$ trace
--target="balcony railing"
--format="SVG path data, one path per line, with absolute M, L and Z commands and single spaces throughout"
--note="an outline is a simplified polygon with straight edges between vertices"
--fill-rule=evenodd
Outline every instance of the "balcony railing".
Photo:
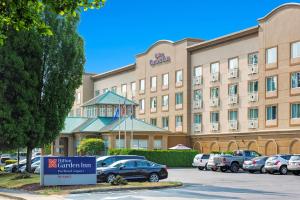
M 230 95 L 228 98 L 228 104 L 231 105 L 239 103 L 238 102 L 238 95 L 234 94 L 236 95 Z
M 201 132 L 202 131 L 202 127 L 201 123 L 195 123 L 194 126 L 194 132 Z
M 248 74 L 251 75 L 259 73 L 258 72 L 258 65 L 256 64 L 249 64 L 248 67 Z
M 237 78 L 238 76 L 238 68 L 232 68 L 234 69 L 229 69 L 229 70 L 228 74 L 229 72 L 228 77 L 229 79 L 233 78 Z
M 237 130 L 238 126 L 238 124 L 237 120 L 229 120 L 229 129 L 232 130 Z
M 193 77 L 193 85 L 201 85 L 202 83 L 202 76 L 197 76 Z
M 152 108 L 150 110 L 151 114 L 152 113 L 157 111 L 156 107 Z
M 213 107 L 218 107 L 219 105 L 219 98 L 217 97 L 211 97 L 210 102 L 210 106 Z
M 202 100 L 194 100 L 193 105 L 194 110 L 195 109 L 198 109 L 202 108 Z
M 258 100 L 258 92 L 249 92 L 248 97 L 248 102 L 257 102 Z
M 168 105 L 164 105 L 163 107 L 162 105 L 162 111 L 167 111 L 168 109 Z
M 183 85 L 183 81 L 177 81 L 175 84 L 176 87 L 181 87 Z
M 218 131 L 219 129 L 219 123 L 218 122 L 214 122 L 212 123 L 211 124 L 211 131 Z
M 156 87 L 151 87 L 150 91 L 151 89 L 151 92 L 156 92 L 157 88 L 156 90 Z
M 219 81 L 219 72 L 213 72 L 215 73 L 211 73 L 211 82 L 214 82 Z
M 249 120 L 248 121 L 248 128 L 250 129 L 254 129 L 258 128 L 258 119 L 251 119 Z
M 182 122 L 177 122 L 176 125 L 175 131 L 178 132 L 182 132 L 183 128 L 182 126 Z

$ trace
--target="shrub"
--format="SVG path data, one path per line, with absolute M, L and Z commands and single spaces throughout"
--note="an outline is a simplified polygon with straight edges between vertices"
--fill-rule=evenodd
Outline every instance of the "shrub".
M 117 186 L 115 185 L 127 185 L 128 184 L 127 180 L 125 180 L 122 176 L 118 175 L 117 175 L 115 179 L 111 182 L 111 185 Z
M 104 149 L 104 143 L 102 139 L 96 138 L 87 138 L 82 140 L 81 140 L 79 145 L 78 148 L 78 152 L 79 152 L 83 154 L 92 155 L 99 155 Z
M 146 159 L 153 162 L 165 165 L 169 167 L 192 167 L 192 163 L 194 158 L 198 153 L 198 151 L 194 150 L 148 150 L 128 149 L 110 149 L 109 152 L 110 155 L 136 155 L 145 156 Z
M 5 165 L 13 164 L 17 162 L 17 160 L 6 160 L 5 163 Z
M 21 173 L 13 178 L 13 180 L 24 179 L 31 178 L 31 174 L 27 172 L 23 172 L 25 173 Z

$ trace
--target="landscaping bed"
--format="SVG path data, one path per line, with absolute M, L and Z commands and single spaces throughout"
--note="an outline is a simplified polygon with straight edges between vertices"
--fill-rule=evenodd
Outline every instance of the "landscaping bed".
M 84 193 L 89 192 L 96 192 L 116 190 L 133 189 L 154 189 L 170 187 L 177 187 L 183 184 L 179 182 L 164 182 L 164 181 L 156 183 L 144 182 L 130 182 L 126 185 L 113 186 L 107 183 L 98 183 L 95 185 L 87 185 L 65 186 L 40 186 L 40 176 L 32 173 L 30 178 L 16 178 L 20 174 L 8 174 L 2 173 L 0 176 L 0 188 L 14 189 L 18 189 L 32 192 L 40 194 L 45 194 L 49 195 L 56 194 Z

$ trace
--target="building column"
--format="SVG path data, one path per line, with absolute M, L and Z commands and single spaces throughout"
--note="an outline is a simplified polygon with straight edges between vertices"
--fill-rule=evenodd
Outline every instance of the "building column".
M 115 147 L 116 141 L 116 135 L 112 133 L 109 135 L 109 139 L 110 145 L 109 144 L 111 150 L 112 149 L 117 148 Z
M 148 141 L 149 143 L 148 148 L 149 150 L 153 150 L 154 148 L 154 137 L 151 133 L 148 137 Z
M 74 140 L 73 136 L 69 136 L 68 139 L 68 154 L 66 155 L 70 156 L 74 156 L 75 151 L 76 151 L 74 147 Z
M 125 148 L 126 148 L 130 149 L 131 147 L 131 136 L 132 135 L 128 134 L 126 136 L 126 144 Z
M 54 142 L 54 144 L 51 149 L 51 154 L 55 156 L 57 156 L 59 153 L 59 138 L 61 137 L 57 137 L 54 141 L 53 144 Z
M 163 135 L 162 138 L 162 149 L 168 149 L 168 135 Z

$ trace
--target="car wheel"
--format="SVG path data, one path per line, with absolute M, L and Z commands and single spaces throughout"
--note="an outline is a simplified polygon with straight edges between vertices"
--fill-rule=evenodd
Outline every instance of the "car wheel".
M 281 175 L 286 175 L 288 172 L 287 166 L 284 165 L 280 167 L 279 171 Z
M 239 165 L 236 163 L 232 163 L 230 167 L 230 171 L 234 173 L 237 173 L 239 170 Z
M 109 183 L 110 183 L 115 180 L 116 176 L 113 174 L 109 174 L 107 177 L 106 182 Z
M 226 172 L 228 168 L 226 167 L 222 167 L 220 168 L 221 172 Z
M 207 165 L 206 163 L 204 169 L 204 170 L 208 170 Z
M 254 173 L 256 171 L 253 170 L 249 170 L 249 173 Z
M 260 169 L 260 173 L 266 173 L 266 170 L 264 166 L 263 165 Z
M 198 167 L 199 170 L 203 170 L 205 168 L 203 167 Z
M 292 173 L 295 175 L 299 175 L 300 173 L 300 171 L 293 171 Z
M 150 174 L 149 178 L 149 182 L 159 182 L 159 178 L 158 174 L 154 173 Z

